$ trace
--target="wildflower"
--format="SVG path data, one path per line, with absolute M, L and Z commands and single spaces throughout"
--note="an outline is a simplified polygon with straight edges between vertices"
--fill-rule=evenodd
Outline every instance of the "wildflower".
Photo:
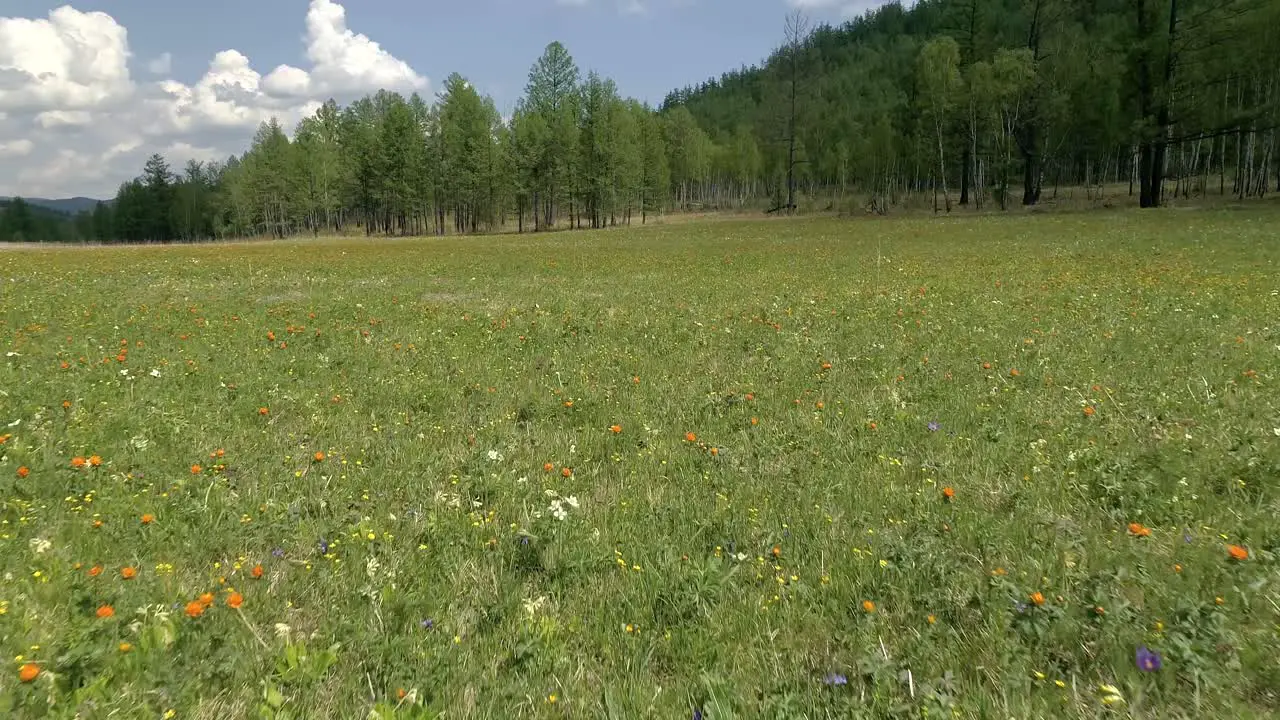
M 424 618 L 419 623 L 420 628 L 427 630 L 433 629 L 434 625 L 433 619 L 429 618 Z
M 1095 408 L 1091 405 L 1086 405 L 1083 409 L 1083 414 L 1087 417 L 1091 417 L 1096 413 Z
M 848 681 L 846 676 L 844 674 L 832 672 L 823 677 L 824 684 L 832 686 L 841 686 L 846 685 Z
M 17 475 L 19 479 L 24 479 L 28 477 L 30 472 L 26 466 L 20 466 L 17 470 Z
M 932 614 L 929 614 L 926 619 L 928 624 L 932 625 L 936 623 L 936 616 Z
M 1119 690 L 1115 686 L 1107 684 L 1099 685 L 1099 689 L 1102 695 L 1101 702 L 1105 705 L 1109 705 L 1124 704 L 1124 699 Z
M 233 592 L 226 598 L 226 604 L 233 609 L 239 609 L 243 603 L 244 600 L 242 595 L 237 592 Z
M 93 467 L 97 467 L 101 466 L 102 462 L 102 458 L 97 455 L 92 455 L 88 460 L 89 465 Z
M 71 464 L 73 468 L 80 469 L 86 466 L 86 461 L 84 457 L 77 456 L 72 459 Z
M 1010 376 L 1013 377 L 1017 377 L 1020 375 L 1020 371 L 1015 368 L 1014 368 L 1010 370 Z
M 1248 550 L 1241 546 L 1232 544 L 1227 548 L 1230 559 L 1237 561 L 1245 561 L 1249 556 Z
M 95 614 L 98 619 L 107 619 L 113 617 L 115 613 L 113 607 L 109 605 L 105 605 L 98 607 Z
M 192 601 L 187 603 L 184 611 L 187 616 L 194 619 L 200 617 L 205 611 L 205 606 L 197 601 Z
M 1145 646 L 1139 646 L 1136 651 L 1135 657 L 1138 668 L 1145 672 L 1152 672 L 1160 670 L 1162 666 L 1162 659 L 1158 652 L 1150 650 Z
M 316 462 L 323 462 L 326 457 L 325 453 L 322 451 L 316 451 L 313 456 L 313 460 Z
M 122 653 L 126 653 L 131 651 L 133 646 L 127 642 L 121 642 L 118 646 L 118 650 Z
M 213 594 L 208 592 L 204 592 L 199 596 L 198 601 L 202 606 L 208 607 L 212 605 L 214 598 Z
M 258 409 L 258 416 L 266 416 L 269 412 L 268 408 L 264 406 Z
M 685 436 L 685 440 L 691 443 L 696 442 L 697 438 L 696 434 L 692 432 L 686 432 Z
M 1045 599 L 1042 593 L 1038 591 L 1029 594 L 1029 601 L 1036 606 L 1041 606 L 1045 603 Z
M 190 468 L 191 474 L 195 475 L 199 475 L 202 471 L 202 467 L 198 464 L 193 464 Z
M 263 567 L 259 564 L 255 565 L 250 574 L 255 579 L 259 579 L 263 577 L 264 571 Z
M 567 478 L 572 476 L 573 472 L 571 468 L 567 467 L 563 467 L 561 471 L 562 477 Z
M 91 577 L 96 577 L 103 572 L 103 567 L 100 565 L 95 565 L 89 569 L 88 574 Z
M 927 425 L 927 429 L 931 432 L 937 432 L 940 428 L 940 423 L 935 420 L 931 420 Z
M 955 495 L 955 491 L 952 487 L 948 486 L 943 488 L 942 493 L 944 500 L 949 502 L 954 499 Z
M 609 427 L 610 432 L 614 434 L 619 434 L 622 432 L 622 428 L 619 424 L 614 424 Z
M 38 665 L 31 663 L 26 663 L 20 667 L 19 674 L 20 681 L 24 683 L 29 683 L 33 681 L 39 676 L 41 671 Z
M 867 613 L 874 613 L 876 609 L 875 603 L 869 600 L 864 600 L 862 603 L 862 609 Z
M 1105 609 L 1100 605 L 1094 607 L 1094 611 L 1095 615 L 1100 616 L 1105 615 Z
M 551 462 L 546 462 L 543 466 L 544 472 L 551 472 L 554 470 L 554 466 Z
M 150 513 L 146 513 L 141 516 L 141 522 L 145 525 L 153 523 L 155 520 L 155 516 Z
M 137 574 L 137 570 L 130 566 L 126 566 L 121 569 L 120 574 L 123 580 L 129 580 L 135 578 Z
M 1151 535 L 1151 530 L 1140 523 L 1134 522 L 1128 523 L 1128 533 L 1136 537 L 1147 537 Z

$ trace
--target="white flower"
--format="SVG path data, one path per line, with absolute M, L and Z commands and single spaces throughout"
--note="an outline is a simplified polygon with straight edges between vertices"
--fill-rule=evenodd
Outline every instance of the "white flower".
M 51 542 L 42 538 L 31 538 L 29 541 L 29 545 L 34 553 L 41 554 L 49 550 L 52 546 Z
M 500 461 L 504 458 L 498 451 L 494 450 L 490 450 L 488 453 L 488 459 L 491 461 Z
M 522 476 L 517 479 L 517 483 L 522 484 L 527 483 L 528 478 L 526 477 L 528 476 Z M 1280 435 L 1280 432 L 1276 433 Z
M 549 510 L 556 519 L 562 521 L 567 519 L 568 514 L 559 499 L 554 499 L 550 505 Z
M 159 369 L 153 369 L 149 373 L 151 377 L 157 378 L 161 377 L 161 373 Z
M 575 509 L 579 508 L 579 502 L 575 496 L 572 495 L 565 498 L 565 502 L 567 502 L 571 507 Z
M 10 351 L 6 353 L 6 357 L 19 357 L 20 355 L 19 353 L 12 351 Z

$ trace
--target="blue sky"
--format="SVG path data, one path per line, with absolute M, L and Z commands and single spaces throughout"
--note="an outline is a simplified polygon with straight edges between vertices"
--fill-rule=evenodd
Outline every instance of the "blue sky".
M 215 159 L 242 148 L 261 118 L 275 113 L 290 125 L 330 94 L 343 99 L 389 85 L 406 92 L 416 89 L 433 93 L 451 71 L 461 72 L 506 113 L 521 95 L 530 65 L 552 39 L 564 42 L 584 72 L 591 68 L 615 80 L 623 94 L 658 104 L 669 90 L 763 59 L 779 41 L 785 13 L 801 5 L 814 21 L 834 22 L 879 3 L 875 0 L 469 0 L 221 0 L 214 2 L 139 0 L 0 0 L 0 70 L 30 81 L 28 87 L 0 84 L 0 195 L 111 195 L 150 152 L 167 152 L 175 161 Z M 353 58 L 366 65 L 350 71 Z

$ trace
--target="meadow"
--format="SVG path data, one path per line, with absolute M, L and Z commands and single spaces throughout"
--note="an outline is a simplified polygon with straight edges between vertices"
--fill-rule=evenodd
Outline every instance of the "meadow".
M 403 718 L 1268 717 L 1280 712 L 1280 388 L 1280 210 L 1261 208 L 991 217 L 719 221 L 532 236 L 0 251 L 0 572 L 0 717 Z

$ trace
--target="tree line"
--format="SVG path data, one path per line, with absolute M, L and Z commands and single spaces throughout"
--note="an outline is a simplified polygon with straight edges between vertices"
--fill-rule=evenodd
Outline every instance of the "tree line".
M 658 109 L 621 96 L 613 81 L 580 70 L 564 46 L 553 42 L 531 67 L 524 96 L 508 118 L 456 72 L 432 100 L 383 91 L 342 106 L 331 100 L 289 133 L 275 120 L 262 124 L 247 151 L 224 162 L 190 162 L 177 172 L 159 154 L 149 158 L 140 176 L 122 185 L 115 199 L 74 220 L 75 236 L 103 241 L 190 241 L 308 233 L 435 234 L 602 226 L 646 221 L 650 213 L 696 209 L 888 209 L 921 196 L 937 210 L 1035 205 L 1061 185 L 1084 187 L 1087 195 L 1128 190 L 1144 208 L 1207 193 L 1254 198 L 1280 186 L 1280 70 L 1267 44 L 1280 19 L 1278 0 L 922 0 L 908 9 L 895 2 L 840 26 L 808 27 L 800 13 L 789 16 L 780 46 L 763 62 L 669 94 Z
M 940 211 L 959 205 L 1035 205 L 1059 185 L 1083 186 L 1090 196 L 1107 184 L 1136 196 L 1141 207 L 1157 207 L 1172 198 L 1212 193 L 1252 198 L 1280 188 L 1280 69 L 1271 46 L 1280 27 L 1280 3 L 1275 0 L 921 0 L 908 10 L 896 2 L 840 27 L 821 26 L 811 33 L 796 32 L 794 20 L 788 23 L 786 42 L 761 66 L 742 69 L 668 95 L 661 110 L 688 109 L 708 136 L 710 160 L 697 193 L 716 204 L 766 194 L 776 207 L 787 207 L 797 184 L 801 195 L 824 200 L 858 192 L 880 210 L 914 193 L 927 193 Z

